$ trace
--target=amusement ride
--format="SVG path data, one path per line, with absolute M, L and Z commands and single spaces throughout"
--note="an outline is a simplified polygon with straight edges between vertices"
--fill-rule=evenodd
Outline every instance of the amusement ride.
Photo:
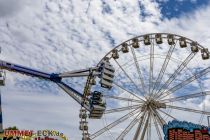
M 83 69 L 60 73 L 48 73 L 12 63 L 0 59 L 0 85 L 5 86 L 5 71 L 15 72 L 53 82 L 66 92 L 68 95 L 81 105 L 79 112 L 79 128 L 82 132 L 82 140 L 102 139 L 105 133 L 109 137 L 113 139 L 120 140 L 126 139 L 141 140 L 147 139 L 148 140 L 155 138 L 161 140 L 164 138 L 162 130 L 164 124 L 171 120 L 185 120 L 202 124 L 204 123 L 203 118 L 210 115 L 210 111 L 206 108 L 205 100 L 209 98 L 210 92 L 206 88 L 210 78 L 209 53 L 208 49 L 204 47 L 197 42 L 183 36 L 169 33 L 152 33 L 138 36 L 130 39 L 122 43 L 115 47 L 103 57 L 95 67 L 91 67 L 87 69 Z M 78 91 L 67 84 L 62 79 L 73 77 L 87 77 L 83 92 Z M 94 125 L 94 121 L 103 121 L 104 127 L 98 130 Z M 1 128 L 3 131 L 2 124 L 2 118 L 1 121 Z

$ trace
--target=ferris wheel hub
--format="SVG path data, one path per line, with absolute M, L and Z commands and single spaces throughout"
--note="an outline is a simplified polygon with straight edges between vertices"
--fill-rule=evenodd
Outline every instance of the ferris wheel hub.
M 166 108 L 166 104 L 164 103 L 159 102 L 161 101 L 157 101 L 154 99 L 147 99 L 144 104 L 142 108 L 142 110 L 146 110 L 144 109 L 148 110 L 151 109 L 151 108 L 156 110 L 157 109 L 164 108 L 165 109 Z

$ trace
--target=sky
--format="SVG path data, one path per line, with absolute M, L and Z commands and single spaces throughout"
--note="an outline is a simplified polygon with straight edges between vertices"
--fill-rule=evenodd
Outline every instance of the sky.
M 121 1 L 117 0 L 52 0 L 0 0 L 0 45 L 3 51 L 0 55 L 0 59 L 52 73 L 53 72 L 57 73 L 96 66 L 99 61 L 112 49 L 119 44 L 131 38 L 148 33 L 164 32 L 182 35 L 198 42 L 203 46 L 209 48 L 210 40 L 210 1 L 206 0 L 125 0 Z M 76 102 L 61 90 L 53 83 L 7 71 L 6 86 L 1 88 L 4 128 L 15 125 L 21 129 L 42 129 L 51 128 L 62 132 L 67 135 L 69 139 L 81 139 L 81 133 L 78 128 L 79 120 L 78 114 L 80 107 Z M 84 84 L 84 79 L 78 79 L 74 78 L 67 81 L 71 86 L 81 91 Z M 174 57 L 178 59 L 179 57 L 184 58 L 185 54 L 177 50 Z M 104 121 L 96 120 L 102 123 L 98 126 L 92 126 L 96 131 L 104 126 Z M 209 102 L 210 98 L 206 98 L 203 102 L 199 104 L 199 108 L 204 102 L 209 108 Z M 206 91 L 210 82 L 207 79 L 203 85 Z M 193 106 L 195 101 L 189 101 L 184 104 L 187 106 Z M 194 62 L 188 67 L 198 67 L 199 63 Z M 208 67 L 210 63 L 207 60 L 203 65 Z M 165 52 L 168 50 L 163 48 L 159 52 Z M 99 140 L 104 140 L 106 136 L 99 138 Z M 149 66 L 142 62 L 142 66 Z M 175 69 L 171 63 L 171 70 Z M 193 89 L 192 85 L 187 88 Z M 114 133 L 121 128 L 117 128 Z

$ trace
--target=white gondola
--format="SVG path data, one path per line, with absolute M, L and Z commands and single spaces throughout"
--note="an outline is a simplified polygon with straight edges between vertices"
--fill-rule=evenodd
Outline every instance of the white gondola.
M 118 59 L 119 58 L 118 49 L 117 51 L 116 49 L 112 51 L 112 56 L 114 59 Z
M 83 137 L 82 140 L 92 140 L 88 137 L 90 136 L 85 136 L 87 137 Z
M 79 117 L 83 119 L 86 119 L 87 118 L 87 114 L 80 114 Z
M 183 37 L 182 36 L 179 40 L 180 47 L 183 48 L 187 47 L 186 39 Z
M 4 71 L 0 70 L 0 86 L 4 86 L 5 84 L 5 79 L 6 75 Z
M 174 45 L 175 44 L 174 37 L 172 34 L 168 34 L 170 35 L 167 35 L 167 40 L 169 45 Z
M 79 128 L 80 130 L 84 130 L 87 131 L 88 129 L 88 122 L 84 121 L 81 121 L 80 124 Z
M 198 44 L 197 46 L 197 42 L 192 42 L 191 45 L 191 51 L 194 52 L 194 53 L 199 51 Z
M 144 38 L 144 44 L 146 45 L 150 45 L 151 43 L 149 35 L 145 35 Z
M 155 38 L 157 44 L 162 44 L 163 43 L 161 34 L 157 34 L 156 33 Z
M 106 108 L 106 104 L 102 94 L 101 92 L 94 91 L 91 95 L 90 101 L 91 109 L 89 116 L 89 118 L 96 119 L 100 119 L 102 116 Z
M 89 138 L 89 134 L 87 133 L 83 133 L 83 135 L 82 140 L 92 140 Z
M 92 105 L 91 112 L 90 110 L 89 118 L 94 119 L 101 119 L 101 117 L 102 117 L 104 112 L 106 108 L 106 107 L 98 105 Z
M 123 53 L 128 53 L 129 51 L 128 44 L 127 43 L 123 43 L 122 45 L 122 49 L 121 49 Z
M 80 113 L 82 113 L 86 112 L 86 110 L 82 108 L 81 110 L 80 108 Z
M 96 85 L 96 81 L 93 77 L 91 80 L 90 78 L 90 84 L 92 85 Z
M 102 85 L 100 86 L 106 88 L 111 89 L 112 87 L 112 86 L 114 75 L 115 70 L 113 66 L 108 62 L 103 62 L 101 66 L 101 73 L 100 78 L 102 79 L 98 82 Z
M 79 117 L 83 119 L 86 119 L 87 117 L 86 110 L 85 109 L 81 109 L 80 112 Z
M 209 53 L 208 48 L 205 48 L 201 50 L 202 56 L 203 61 L 204 60 L 209 59 Z
M 136 39 L 135 37 L 132 41 L 132 47 L 135 48 L 139 48 L 139 45 L 137 37 Z

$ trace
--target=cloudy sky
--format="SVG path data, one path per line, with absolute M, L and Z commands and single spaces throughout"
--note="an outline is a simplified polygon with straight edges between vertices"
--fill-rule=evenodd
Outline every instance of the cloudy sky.
M 207 0 L 100 0 L 10 0 L 0 0 L 0 44 L 2 51 L 0 58 L 4 60 L 48 72 L 60 72 L 94 66 L 99 62 L 101 58 L 113 48 L 122 42 L 128 39 L 145 33 L 164 32 L 176 33 L 187 37 L 197 41 L 202 45 L 210 49 L 209 45 L 210 43 L 210 2 Z M 78 129 L 79 119 L 78 114 L 80 106 L 54 84 L 15 73 L 7 72 L 6 86 L 1 88 L 2 96 L 3 122 L 5 128 L 14 125 L 21 129 L 54 129 L 63 132 L 71 139 L 81 139 L 81 133 Z M 83 83 L 75 79 L 71 79 L 69 84 L 80 90 Z M 101 124 L 97 129 L 104 127 Z

